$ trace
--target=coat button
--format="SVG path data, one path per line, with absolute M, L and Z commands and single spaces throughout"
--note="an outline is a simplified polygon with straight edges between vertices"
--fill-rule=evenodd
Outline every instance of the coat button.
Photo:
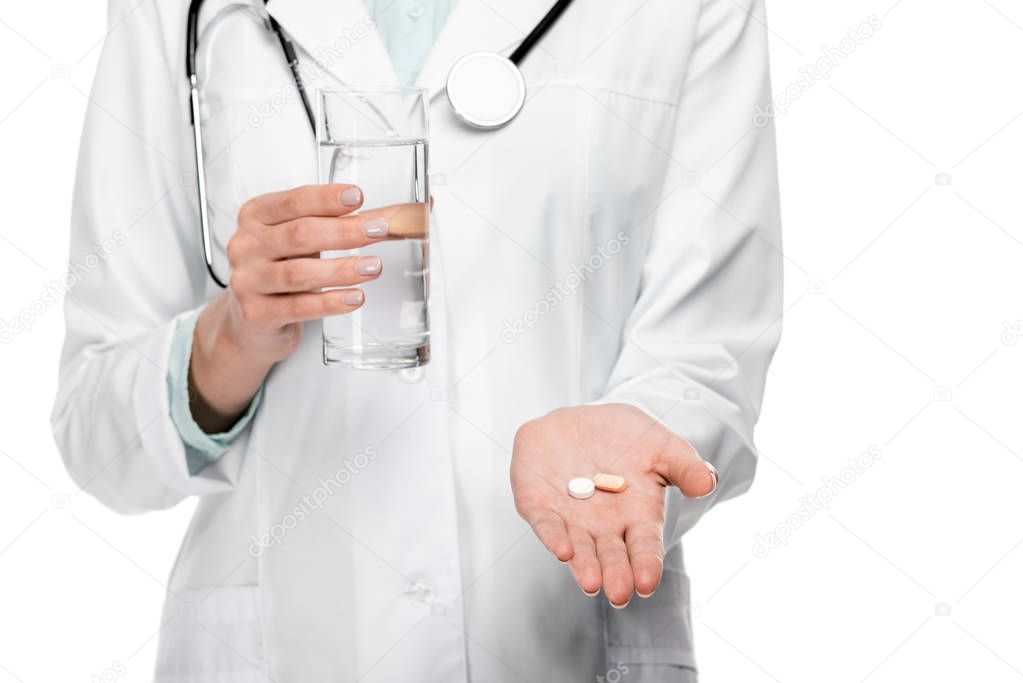
M 401 381 L 410 384 L 421 382 L 425 377 L 425 369 L 422 365 L 418 367 L 406 368 L 397 371 L 398 376 Z
M 410 583 L 406 589 L 405 594 L 414 605 L 421 607 L 427 606 L 434 602 L 437 596 L 433 583 L 425 579 L 419 579 Z
M 423 14 L 423 8 L 421 4 L 417 2 L 413 4 L 407 9 L 406 13 L 408 17 L 414 21 L 420 19 Z

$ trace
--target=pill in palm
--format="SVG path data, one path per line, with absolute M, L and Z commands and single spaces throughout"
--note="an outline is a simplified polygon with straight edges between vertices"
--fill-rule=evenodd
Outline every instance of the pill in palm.
M 598 473 L 592 480 L 596 489 L 609 492 L 620 492 L 625 490 L 627 486 L 626 480 L 621 476 L 603 473 Z
M 588 478 L 581 477 L 570 480 L 568 487 L 569 493 L 573 498 L 580 499 L 588 499 L 594 495 L 595 488 L 594 481 Z

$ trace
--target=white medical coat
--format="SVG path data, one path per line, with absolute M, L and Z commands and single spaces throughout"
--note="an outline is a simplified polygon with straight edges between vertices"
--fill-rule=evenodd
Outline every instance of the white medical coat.
M 192 477 L 168 410 L 166 371 L 174 319 L 219 293 L 202 267 L 184 52 L 185 0 L 115 0 L 83 134 L 72 225 L 72 263 L 117 232 L 119 248 L 77 284 L 66 301 L 67 337 L 53 422 L 58 444 L 74 481 L 111 508 L 130 513 L 169 507 L 193 494 L 200 500 L 171 577 L 160 639 L 157 681 L 590 681 L 627 674 L 629 681 L 689 680 L 695 667 L 680 538 L 712 504 L 747 490 L 756 467 L 752 433 L 780 326 L 781 262 L 774 129 L 757 111 L 770 101 L 762 0 L 576 2 L 523 64 L 529 97 L 522 113 L 504 130 L 483 133 L 459 125 L 442 95 L 431 109 L 432 275 L 432 360 L 422 373 L 350 372 L 322 367 L 319 324 L 309 324 L 299 350 L 269 373 L 264 402 L 252 424 L 219 463 Z M 515 512 L 508 477 L 513 436 L 520 423 L 558 407 L 612 401 L 635 404 L 695 445 L 722 475 L 717 494 L 699 502 L 668 492 L 665 574 L 657 594 L 619 611 L 583 594 Z M 203 36 L 207 168 L 220 268 L 238 207 L 251 196 L 316 181 L 313 137 L 274 36 L 239 14 Z M 346 84 L 395 84 L 394 72 L 360 0 L 272 0 L 267 7 L 297 44 L 309 89 Z M 549 8 L 549 0 L 459 0 L 417 81 L 436 93 L 452 63 L 466 52 L 512 46 Z M 208 0 L 200 28 L 227 3 Z

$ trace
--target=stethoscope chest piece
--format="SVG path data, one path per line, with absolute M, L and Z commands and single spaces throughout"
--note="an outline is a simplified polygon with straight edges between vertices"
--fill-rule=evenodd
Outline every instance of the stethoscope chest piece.
M 458 60 L 450 70 L 446 85 L 447 98 L 456 116 L 467 125 L 478 129 L 491 130 L 503 127 L 518 115 L 525 101 L 526 89 L 523 77 L 519 69 L 511 60 L 496 53 L 483 51 L 471 53 Z

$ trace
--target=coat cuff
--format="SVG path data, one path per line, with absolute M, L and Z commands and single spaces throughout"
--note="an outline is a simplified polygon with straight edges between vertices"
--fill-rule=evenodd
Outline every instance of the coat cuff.
M 194 330 L 200 310 L 194 310 L 177 319 L 173 335 L 168 366 L 167 384 L 171 418 L 185 447 L 185 456 L 189 474 L 193 476 L 220 459 L 230 448 L 232 444 L 251 422 L 261 402 L 263 386 L 257 391 L 246 411 L 228 431 L 215 434 L 207 434 L 194 420 L 191 410 L 188 380 Z

